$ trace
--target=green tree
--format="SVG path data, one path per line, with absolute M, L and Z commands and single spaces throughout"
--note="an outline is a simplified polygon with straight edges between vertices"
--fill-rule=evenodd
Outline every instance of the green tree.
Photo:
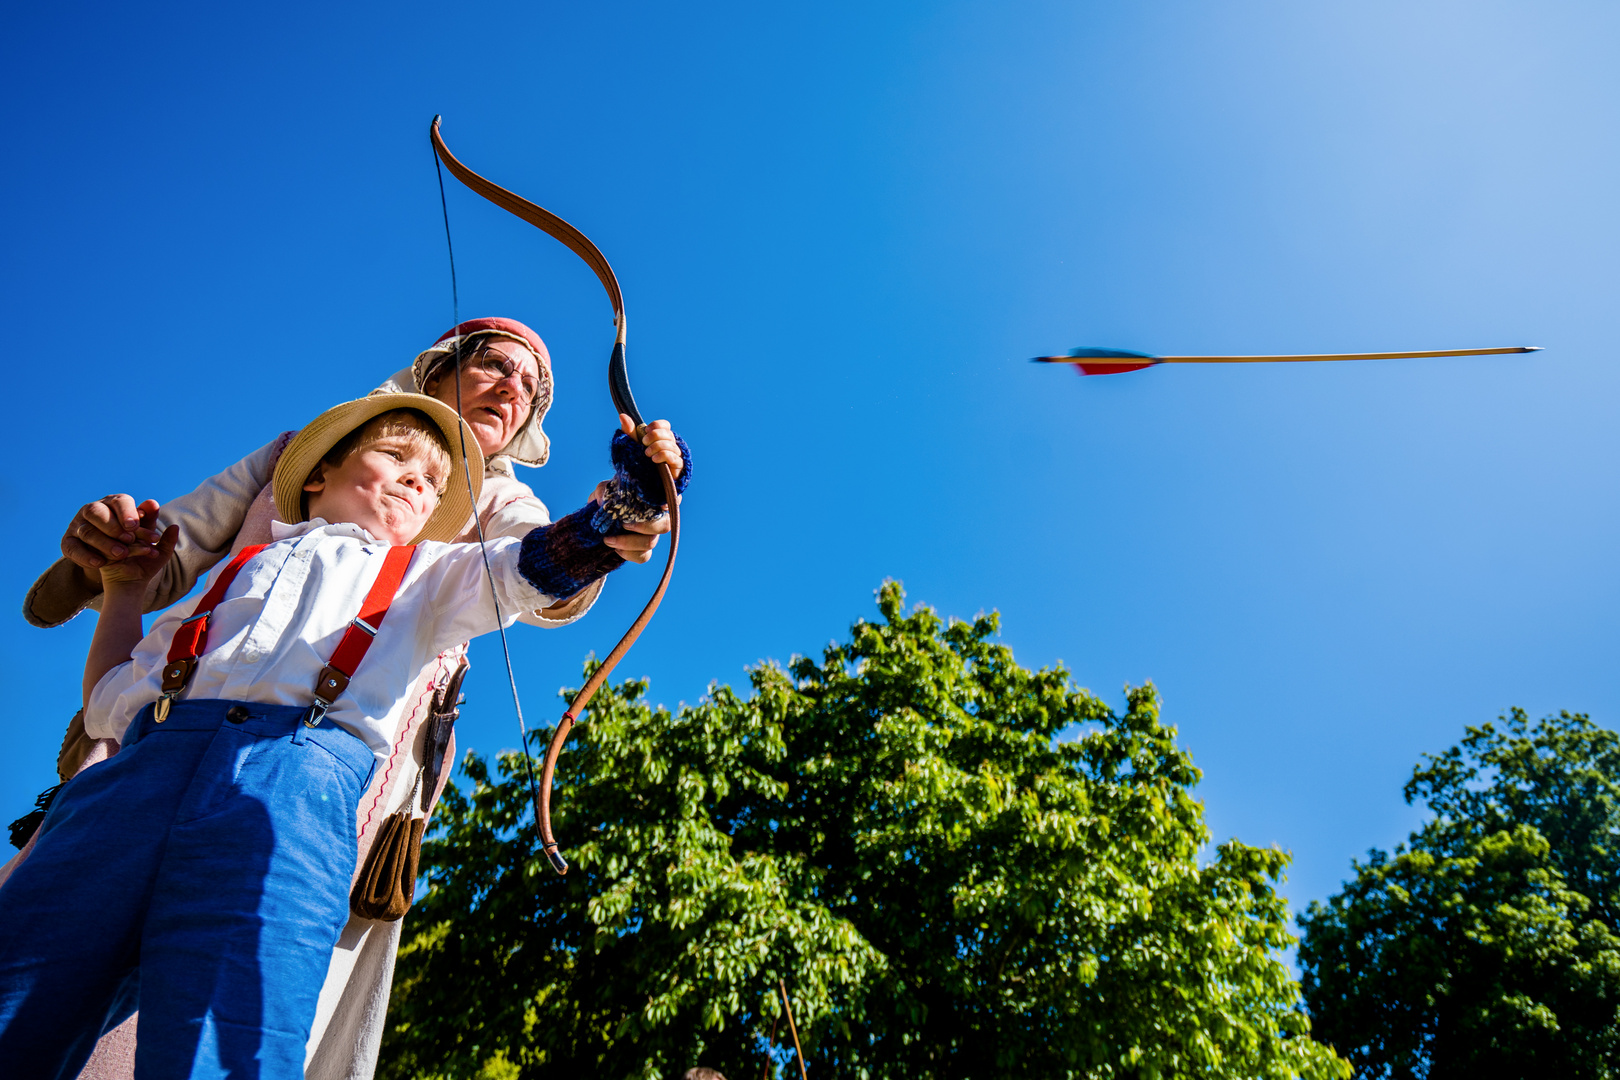
M 1290 943 L 1285 905 L 1274 889 L 1288 858 L 1280 851 L 1227 843 L 1203 866 L 1196 856 L 1209 835 L 1192 789 L 1200 775 L 1160 718 L 1153 688 L 1130 690 L 1124 716 L 1072 684 L 1063 669 L 1027 671 L 995 640 L 996 617 L 946 624 L 925 607 L 906 613 L 898 584 L 880 590 L 881 623 L 861 621 L 820 660 L 754 668 L 750 698 L 718 685 L 702 703 L 673 715 L 643 702 L 644 685 L 628 682 L 601 696 L 559 769 L 557 825 L 575 867 L 564 880 L 552 876 L 524 823 L 529 803 L 519 757 L 504 755 L 497 773 L 469 754 L 470 795 L 449 791 L 425 857 L 431 889 L 411 917 L 417 930 L 401 952 L 384 1058 L 384 1075 L 668 1077 L 697 1062 L 743 1077 L 763 1068 L 762 1041 L 776 1019 L 775 980 L 786 979 L 806 1052 L 817 1075 L 892 1080 L 963 1077 L 1348 1077 L 1349 1066 L 1310 1038 L 1296 986 L 1275 954 Z
M 1303 988 L 1319 1039 L 1332 1043 L 1367 1077 L 1612 1077 L 1620 1075 L 1620 940 L 1615 919 L 1620 893 L 1620 737 L 1568 712 L 1533 723 L 1517 708 L 1500 723 L 1469 729 L 1460 744 L 1418 766 L 1405 789 L 1406 799 L 1425 803 L 1436 815 L 1392 855 L 1374 849 L 1342 892 L 1301 916 Z

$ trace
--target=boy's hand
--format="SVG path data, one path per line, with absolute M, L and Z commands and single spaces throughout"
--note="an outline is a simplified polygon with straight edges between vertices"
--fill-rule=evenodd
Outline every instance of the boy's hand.
M 121 559 L 107 563 L 100 568 L 100 575 L 104 591 L 137 587 L 141 589 L 167 565 L 178 538 L 178 526 L 172 524 L 160 534 L 157 530 L 158 503 L 154 500 L 147 500 L 135 508 L 138 518 L 137 535 L 157 537 L 156 545 L 141 544 L 133 545 Z
M 669 531 L 670 526 L 668 516 L 664 515 L 649 522 L 629 523 L 622 525 L 628 532 L 604 537 L 602 541 L 628 562 L 645 563 L 650 560 L 658 542 L 658 536 Z
M 647 563 L 658 543 L 658 536 L 668 532 L 671 526 L 667 514 L 648 522 L 623 524 L 627 532 L 604 537 L 602 541 L 628 562 Z M 597 485 L 592 494 L 592 500 L 600 504 L 606 495 L 610 482 L 604 481 Z

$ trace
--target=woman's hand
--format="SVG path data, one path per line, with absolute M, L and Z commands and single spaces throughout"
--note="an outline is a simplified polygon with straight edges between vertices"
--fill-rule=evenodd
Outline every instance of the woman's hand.
M 155 500 L 147 500 L 135 508 L 138 514 L 135 526 L 125 535 L 148 536 L 156 538 L 154 544 L 118 544 L 126 550 L 123 556 L 106 562 L 100 569 L 100 579 L 105 592 L 128 589 L 137 589 L 144 594 L 146 584 L 167 565 L 178 537 L 178 525 L 172 525 L 159 533 L 157 526 L 158 504 Z
M 665 514 L 651 521 L 623 524 L 627 532 L 605 537 L 603 542 L 628 562 L 645 563 L 650 560 L 658 542 L 658 536 L 670 531 L 670 518 Z M 664 420 L 656 420 L 647 425 L 641 441 L 647 447 L 646 455 L 654 461 L 669 465 L 675 478 L 679 478 L 684 467 L 681 450 L 669 423 Z M 626 435 L 635 435 L 635 424 L 627 414 L 619 414 L 621 428 Z M 609 482 L 603 481 L 593 492 L 592 499 L 599 504 L 605 501 Z
M 669 465 L 675 478 L 679 478 L 684 466 L 683 459 L 670 424 L 665 420 L 659 419 L 648 424 L 641 441 L 647 447 L 646 456 L 657 462 Z M 634 436 L 635 424 L 627 414 L 620 414 L 621 427 L 625 434 Z
M 100 583 L 99 570 L 110 562 L 124 559 L 131 554 L 149 555 L 163 539 L 156 529 L 142 524 L 141 512 L 134 499 L 126 494 L 113 494 L 81 507 L 70 523 L 61 540 L 61 553 L 80 568 L 81 575 L 94 586 Z

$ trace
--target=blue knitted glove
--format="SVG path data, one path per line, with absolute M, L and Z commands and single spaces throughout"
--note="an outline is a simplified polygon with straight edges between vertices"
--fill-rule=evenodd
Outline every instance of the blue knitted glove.
M 608 483 L 603 504 L 593 517 L 592 524 L 600 534 L 614 535 L 624 532 L 624 525 L 651 521 L 662 516 L 665 493 L 658 464 L 646 456 L 646 447 L 632 436 L 619 432 L 613 436 L 610 452 L 616 475 Z M 677 494 L 684 492 L 690 480 L 692 467 L 690 451 L 684 441 L 677 434 L 676 441 L 681 453 L 683 466 L 676 483 Z
M 521 542 L 518 564 L 519 572 L 542 593 L 560 600 L 573 595 L 594 581 L 624 564 L 625 560 L 604 542 L 603 533 L 592 525 L 592 518 L 600 510 L 593 501 L 582 509 L 560 519 L 552 524 L 531 530 Z

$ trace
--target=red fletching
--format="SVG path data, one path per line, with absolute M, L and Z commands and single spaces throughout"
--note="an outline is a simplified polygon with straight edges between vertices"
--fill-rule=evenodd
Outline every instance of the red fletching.
M 1091 359 L 1083 362 L 1071 362 L 1073 366 L 1081 376 L 1122 373 L 1141 370 L 1155 365 L 1158 361 L 1110 361 Z

